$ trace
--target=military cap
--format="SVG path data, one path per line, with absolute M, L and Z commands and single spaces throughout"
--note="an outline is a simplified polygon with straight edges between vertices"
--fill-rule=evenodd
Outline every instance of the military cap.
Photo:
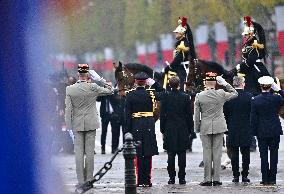
M 89 69 L 89 68 L 88 64 L 78 64 L 78 72 L 81 73 L 88 73 Z
M 144 72 L 138 72 L 140 73 L 136 73 L 134 76 L 134 79 L 137 80 L 145 80 L 149 78 L 149 76 Z
M 208 72 L 204 75 L 206 76 L 205 79 L 207 81 L 216 81 L 217 73 L 213 72 Z
M 262 76 L 264 77 L 260 77 L 258 80 L 259 84 L 264 85 L 271 85 L 274 81 L 274 79 L 272 77 L 268 76 Z

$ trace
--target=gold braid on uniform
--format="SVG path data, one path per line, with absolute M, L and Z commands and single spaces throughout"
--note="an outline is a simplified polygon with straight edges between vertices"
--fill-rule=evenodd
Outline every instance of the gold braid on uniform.
M 176 49 L 178 52 L 182 52 L 183 56 L 184 59 L 185 57 L 184 52 L 187 51 L 189 51 L 189 47 L 186 47 L 184 43 L 184 41 L 181 41 L 179 45 L 178 45 Z
M 258 49 L 264 49 L 264 45 L 257 42 L 257 40 L 254 40 L 253 45 L 252 43 L 252 48 L 256 49 L 256 50 L 258 54 L 259 57 L 259 53 Z
M 155 95 L 153 91 L 155 90 L 152 89 L 146 89 L 149 93 L 152 101 L 153 109 L 153 113 L 155 111 L 157 107 L 156 104 L 156 99 Z

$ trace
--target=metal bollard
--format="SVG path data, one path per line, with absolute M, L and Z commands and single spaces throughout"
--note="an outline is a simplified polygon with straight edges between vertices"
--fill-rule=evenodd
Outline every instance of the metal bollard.
M 133 142 L 133 137 L 131 133 L 126 133 L 125 136 L 125 142 L 124 146 L 123 155 L 125 159 L 125 194 L 135 194 L 137 193 L 136 184 L 136 176 L 135 172 L 134 159 L 136 155 L 136 150 L 135 146 Z

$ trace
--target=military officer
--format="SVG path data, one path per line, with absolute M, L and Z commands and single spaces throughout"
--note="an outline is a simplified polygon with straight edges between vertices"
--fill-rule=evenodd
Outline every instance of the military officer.
M 278 160 L 278 152 L 280 139 L 280 135 L 283 135 L 283 133 L 280 121 L 278 114 L 279 110 L 284 104 L 284 91 L 279 88 L 274 82 L 273 78 L 269 76 L 264 76 L 258 79 L 262 92 L 262 93 L 252 99 L 251 108 L 251 125 L 255 136 L 257 136 L 258 142 L 261 161 L 261 166 L 262 180 L 260 183 L 265 185 L 269 184 L 276 185 L 277 166 Z M 271 88 L 275 91 L 281 95 L 277 95 L 270 92 Z M 270 150 L 270 163 L 268 160 L 268 150 Z
M 196 96 L 194 104 L 194 128 L 196 133 L 200 133 L 200 137 L 202 142 L 203 150 L 204 172 L 204 181 L 199 184 L 202 186 L 215 186 L 222 185 L 222 182 L 220 182 L 220 175 L 221 161 L 223 141 L 223 134 L 227 131 L 227 127 L 223 112 L 223 106 L 225 102 L 233 98 L 237 97 L 238 94 L 236 90 L 221 77 L 211 72 L 206 73 L 206 78 L 205 82 L 206 90 L 199 93 Z M 225 86 L 228 92 L 226 92 L 222 89 L 215 90 L 216 84 L 216 80 L 219 85 Z M 212 170 L 212 164 L 213 166 L 213 173 Z
M 257 81 L 259 77 L 266 76 L 270 75 L 263 63 L 263 60 L 265 60 L 266 52 L 266 47 L 265 34 L 263 29 L 261 25 L 257 23 L 252 21 L 250 16 L 244 16 L 244 30 L 242 34 L 245 37 L 246 41 L 242 49 L 242 63 L 236 66 L 236 70 L 240 73 L 244 74 L 246 79 L 245 91 L 251 92 L 254 96 L 261 93 L 260 87 Z
M 79 80 L 73 85 L 67 86 L 66 91 L 66 95 L 65 102 L 66 106 L 65 113 L 65 120 L 67 128 L 72 130 L 75 136 L 74 149 L 75 147 L 76 172 L 79 185 L 93 178 L 94 162 L 94 153 L 95 141 L 96 129 L 100 127 L 98 112 L 96 108 L 96 98 L 99 96 L 111 95 L 113 92 L 112 88 L 107 85 L 104 79 L 100 78 L 93 70 L 91 76 L 90 75 L 89 68 L 88 64 L 78 64 L 78 76 Z M 88 83 L 90 77 L 93 79 L 93 80 L 101 82 L 105 87 L 101 87 L 94 83 Z
M 135 141 L 140 141 L 141 144 L 137 146 L 137 156 L 136 160 L 137 174 L 137 186 L 143 186 L 150 187 L 152 186 L 151 179 L 152 156 L 158 154 L 158 150 L 155 131 L 155 121 L 153 115 L 155 98 L 155 95 L 152 90 L 145 89 L 146 84 L 146 80 L 149 78 L 147 74 L 143 72 L 135 74 L 134 76 L 137 87 L 135 90 L 129 92 L 126 97 L 125 107 L 126 121 L 126 132 L 131 132 Z
M 189 68 L 189 60 L 192 59 L 192 60 L 196 58 L 196 55 L 194 49 L 189 49 L 194 47 L 193 46 L 193 39 L 191 30 L 188 24 L 187 23 L 187 18 L 183 17 L 178 20 L 179 25 L 178 26 L 174 31 L 177 42 L 176 42 L 173 56 L 174 56 L 173 60 L 170 64 L 166 61 L 167 65 L 168 65 L 165 69 L 164 85 L 162 86 L 166 89 L 170 90 L 170 88 L 168 84 L 169 83 L 169 79 L 174 76 L 178 76 L 180 80 L 180 90 L 183 91 L 184 89 L 184 85 Z

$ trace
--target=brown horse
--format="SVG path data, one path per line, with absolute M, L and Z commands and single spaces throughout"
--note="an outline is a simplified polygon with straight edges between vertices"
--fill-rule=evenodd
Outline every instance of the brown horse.
M 150 78 L 154 78 L 155 72 L 149 67 L 145 65 L 134 63 L 122 64 L 120 61 L 118 65 L 114 63 L 113 64 L 113 65 L 115 69 L 115 78 L 117 82 L 118 90 L 120 96 L 126 96 L 126 93 L 136 87 L 134 83 L 135 83 L 134 79 L 134 75 L 139 72 L 145 72 Z M 155 103 L 154 117 L 156 121 L 159 119 L 160 105 L 159 101 Z M 157 76 L 158 78 L 158 73 Z
M 230 71 L 226 70 L 220 65 L 218 63 L 200 60 L 195 59 L 195 60 L 190 61 L 189 69 L 189 73 L 187 74 L 186 87 L 185 93 L 186 92 L 191 95 L 191 99 L 192 107 L 193 109 L 193 104 L 195 99 L 195 95 L 200 92 L 204 90 L 204 81 L 206 72 L 212 72 L 216 73 L 221 76 L 227 80 L 227 82 L 232 83 L 233 77 L 236 73 L 234 69 Z M 120 96 L 125 96 L 125 92 L 134 88 L 135 87 L 134 82 L 134 75 L 137 73 L 142 71 L 146 73 L 149 77 L 153 78 L 157 81 L 162 85 L 162 82 L 164 77 L 164 73 L 156 72 L 148 66 L 137 63 L 133 63 L 123 64 L 119 61 L 119 65 L 114 64 L 115 70 L 115 76 L 118 86 Z M 155 112 L 155 119 L 159 119 L 159 103 L 157 103 L 157 109 Z M 284 107 L 280 109 L 279 115 L 284 119 Z M 222 86 L 217 86 L 217 88 L 222 88 Z

